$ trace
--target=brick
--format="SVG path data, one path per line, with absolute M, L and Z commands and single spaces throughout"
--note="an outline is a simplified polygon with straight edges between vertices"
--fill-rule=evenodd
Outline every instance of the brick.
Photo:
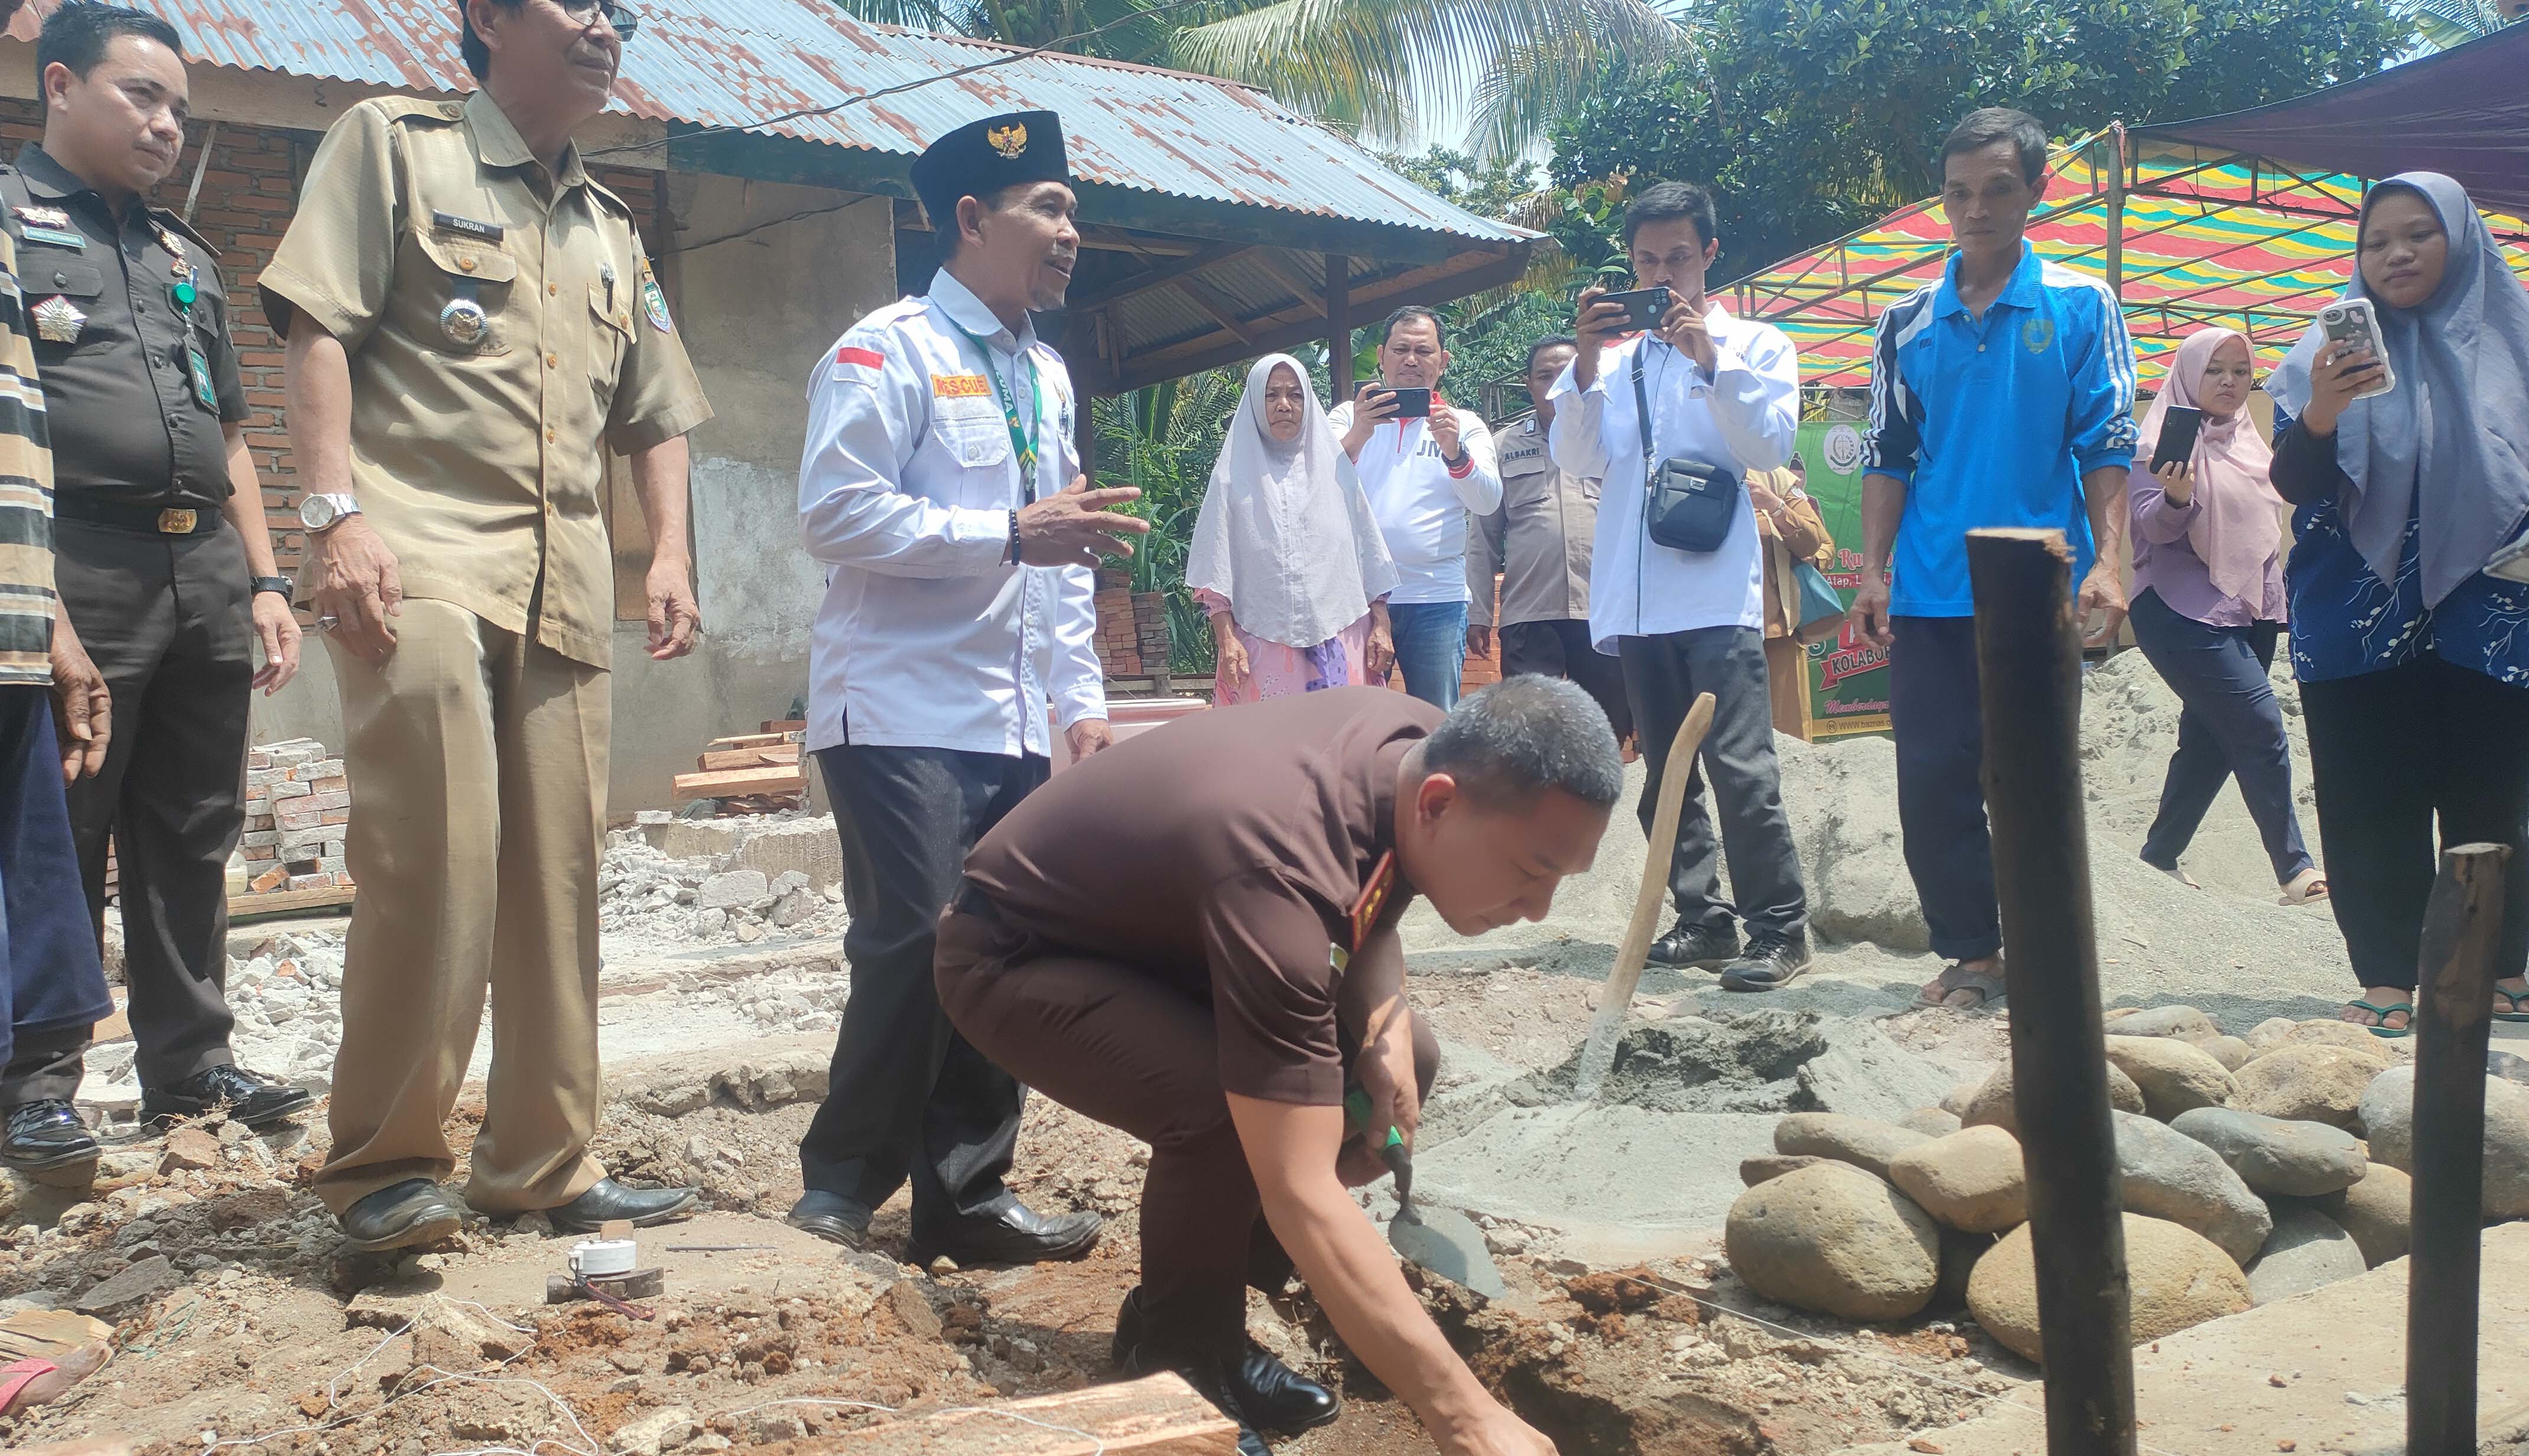
M 347 859 L 342 856 L 326 856 L 319 859 L 320 872 L 335 875 L 339 877 L 347 873 Z
M 277 806 L 282 801 L 303 797 L 313 793 L 312 784 L 285 780 L 271 784 L 267 791 Z
M 340 774 L 311 780 L 311 786 L 318 795 L 340 792 L 348 794 L 349 788 L 348 778 Z
M 276 826 L 273 814 L 267 813 L 249 812 L 244 827 L 247 832 L 260 832 L 273 830 Z
M 251 890 L 256 892 L 265 892 L 275 890 L 292 879 L 286 867 L 277 866 L 256 876 L 248 882 Z
M 288 889 L 294 891 L 320 889 L 331 888 L 334 883 L 333 876 L 325 873 L 291 876 L 287 882 Z
M 248 846 L 241 849 L 241 856 L 249 862 L 268 862 L 277 859 L 277 846 Z
M 342 836 L 340 831 L 330 827 L 318 826 L 293 831 L 285 831 L 280 843 L 281 853 L 288 858 L 311 857 L 329 843 L 340 843 Z
M 278 847 L 284 836 L 279 830 L 249 830 L 241 836 L 242 846 L 246 848 L 265 847 Z
M 319 781 L 330 779 L 342 779 L 345 775 L 345 767 L 341 759 L 322 758 L 292 766 L 289 777 L 295 782 L 312 784 Z

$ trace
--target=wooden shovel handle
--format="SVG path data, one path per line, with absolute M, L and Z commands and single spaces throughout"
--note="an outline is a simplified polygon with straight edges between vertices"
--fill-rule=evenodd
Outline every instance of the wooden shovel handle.
M 1628 926 L 1592 1022 L 1574 1092 L 1582 1099 L 1592 1097 L 1612 1061 L 1613 1050 L 1643 970 L 1669 879 L 1685 789 L 1716 710 L 1713 694 L 1699 693 L 1676 732 L 1664 764 L 1641 885 Z

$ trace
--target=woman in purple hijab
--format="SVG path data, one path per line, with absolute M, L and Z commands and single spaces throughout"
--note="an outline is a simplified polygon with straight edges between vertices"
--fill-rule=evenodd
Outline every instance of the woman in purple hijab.
M 2184 340 L 2142 425 L 2129 497 L 2134 546 L 2134 594 L 2130 622 L 2142 651 L 2184 705 L 2159 809 L 2141 851 L 2143 860 L 2192 888 L 2179 861 L 2218 792 L 2234 773 L 2287 904 L 2303 903 L 2328 892 L 2307 849 L 2293 807 L 2287 738 L 2269 674 L 2287 613 L 2281 557 L 2283 502 L 2270 483 L 2271 452 L 2246 411 L 2256 373 L 2247 339 L 2236 331 L 2207 327 Z M 2201 410 L 2201 425 L 2191 453 L 2153 469 L 2173 409 Z

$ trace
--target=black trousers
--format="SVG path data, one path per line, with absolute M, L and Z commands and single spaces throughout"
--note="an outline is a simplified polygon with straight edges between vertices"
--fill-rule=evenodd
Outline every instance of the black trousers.
M 1891 719 L 1896 750 L 1898 804 L 1906 860 L 1922 905 L 1934 952 L 1950 960 L 1971 960 L 2000 954 L 2002 944 L 1989 826 L 1981 779 L 1982 728 L 1973 618 L 1893 617 L 1895 643 L 1891 655 Z
M 2268 620 L 2241 627 L 2216 627 L 2181 616 L 2148 588 L 2134 596 L 2128 620 L 2144 656 L 2182 701 L 2178 743 L 2140 858 L 2159 869 L 2174 870 L 2223 785 L 2236 773 L 2242 800 L 2259 830 L 2279 885 L 2287 885 L 2314 866 L 2303 841 L 2291 794 L 2289 752 L 2285 724 L 2268 676 L 2282 625 Z
M 2421 927 L 2442 847 L 2480 841 L 2512 845 L 2505 881 L 2505 915 L 2497 963 L 2499 977 L 2518 977 L 2529 962 L 2529 852 L 2524 852 L 2524 821 L 2529 821 L 2529 691 L 2428 655 L 2400 667 L 2345 678 L 2303 682 L 2301 694 L 2311 753 L 2321 844 L 2329 873 L 2330 900 L 2359 985 L 2414 989 L 2418 983 Z
M 92 929 L 81 911 L 49 689 L 35 685 L 0 685 L 0 1064 L 48 1070 L 67 1057 L 69 1083 L 35 1077 L 0 1090 L 0 1109 L 40 1099 L 68 1099 L 77 1086 L 80 1056 L 94 1023 L 112 1010 Z
M 1568 678 L 1583 686 L 1603 709 L 1619 741 L 1635 730 L 1620 659 L 1596 651 L 1591 642 L 1589 623 L 1585 620 L 1552 620 L 1510 623 L 1499 629 L 1502 675 L 1529 674 Z
M 1046 1095 L 1092 1119 L 1122 1129 L 1153 1148 L 1141 1205 L 1142 1296 L 1149 1345 L 1193 1357 L 1234 1358 L 1244 1347 L 1247 1286 L 1277 1294 L 1292 1274 L 1292 1262 L 1272 1233 L 1220 1083 L 1213 1006 L 1129 964 L 1044 942 L 982 914 L 961 911 L 942 917 L 937 975 L 942 999 L 960 1031 Z M 1427 1098 L 1440 1061 L 1437 1041 L 1418 1015 L 1411 1028 L 1422 1096 Z M 1338 1035 L 1347 1063 L 1357 1049 L 1348 1033 Z
M 804 1184 L 874 1212 L 911 1177 L 916 1231 L 999 1211 L 1008 1197 L 1001 1183 L 1013 1160 L 1025 1088 L 957 1034 L 941 1008 L 933 973 L 938 920 L 959 883 L 968 850 L 1051 773 L 1049 759 L 926 748 L 849 745 L 818 751 L 843 846 L 845 899 L 851 918 L 843 944 L 852 974 L 825 1100 L 800 1146 Z
M 1670 889 L 1681 923 L 1725 929 L 1742 920 L 1750 934 L 1803 934 L 1807 912 L 1800 863 L 1781 798 L 1767 667 L 1760 629 L 1725 626 L 1619 639 L 1622 669 L 1648 772 L 1638 811 L 1646 836 L 1652 830 L 1657 792 L 1673 738 L 1697 694 L 1712 693 L 1716 712 L 1688 782 L 1671 864 Z M 1702 799 L 1707 774 L 1718 812 L 1720 834 Z M 1718 866 L 1726 854 L 1733 896 L 1721 895 Z
M 69 819 L 92 928 L 101 937 L 109 837 L 118 867 L 127 961 L 128 1005 L 142 1086 L 162 1089 L 231 1059 L 232 1017 L 224 994 L 227 929 L 226 866 L 239 845 L 254 663 L 248 569 L 242 541 L 231 526 L 181 538 L 66 519 L 57 522 L 56 576 L 61 603 L 111 694 L 112 735 L 102 772 L 68 788 Z M 14 1059 L 0 1085 L 0 1101 L 73 1094 L 83 1039 L 37 1065 Z M 33 1082 L 59 1091 L 29 1092 Z

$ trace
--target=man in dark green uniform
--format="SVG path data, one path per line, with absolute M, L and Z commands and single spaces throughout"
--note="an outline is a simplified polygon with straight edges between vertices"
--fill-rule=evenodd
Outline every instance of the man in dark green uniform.
M 234 1066 L 225 995 L 226 869 L 244 829 L 241 797 L 251 686 L 278 687 L 296 671 L 298 633 L 274 563 L 257 481 L 240 426 L 249 415 L 230 336 L 228 307 L 212 249 L 176 215 L 142 199 L 176 169 L 188 112 L 180 35 L 154 15 L 80 0 L 49 16 L 36 47 L 46 134 L 0 177 L 55 454 L 58 588 L 63 609 L 108 683 L 116 727 L 101 772 L 70 785 L 70 814 L 90 914 L 101 928 L 109 836 L 120 867 L 133 1025 L 145 1116 L 195 1115 L 223 1105 L 248 1125 L 265 1126 L 308 1105 L 311 1096 Z M 0 1161 L 41 1160 L 56 1141 L 84 1136 L 70 1106 L 88 1037 L 81 1027 L 46 1039 L 21 1039 L 0 1081 L 0 1104 L 11 1110 Z

